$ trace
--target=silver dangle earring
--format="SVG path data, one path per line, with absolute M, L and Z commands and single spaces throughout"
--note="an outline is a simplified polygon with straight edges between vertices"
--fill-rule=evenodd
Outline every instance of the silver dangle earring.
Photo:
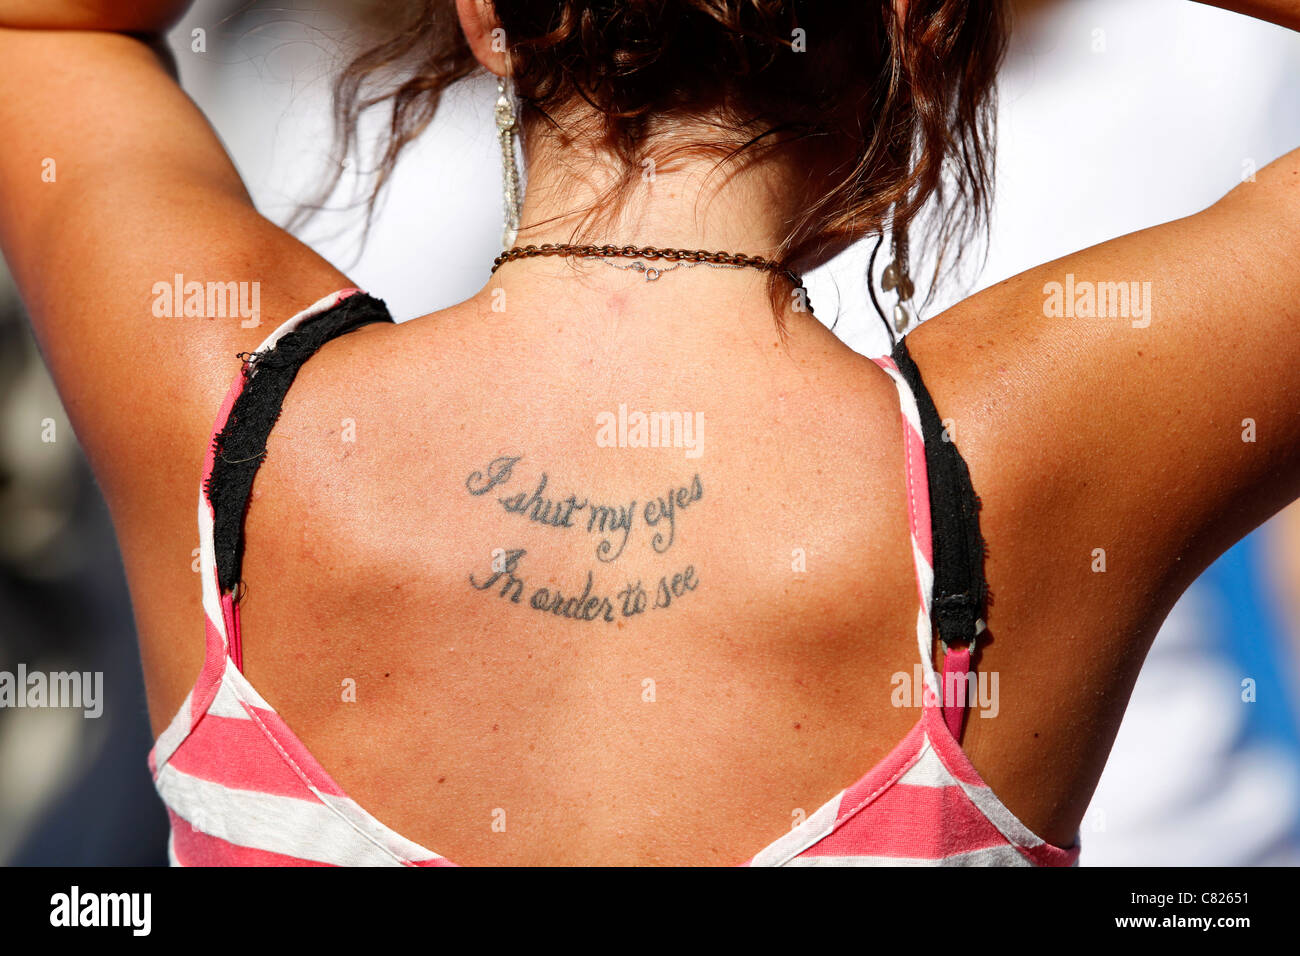
M 897 332 L 901 334 L 905 333 L 911 324 L 914 317 L 908 305 L 914 293 L 914 286 L 908 274 L 908 247 L 906 231 L 892 236 L 893 259 L 883 272 L 880 285 L 884 291 L 895 291 L 898 297 L 893 310 L 894 326 Z
M 519 126 L 515 103 L 513 82 L 508 72 L 506 76 L 498 78 L 498 96 L 495 107 L 495 118 L 502 159 L 504 216 L 503 249 L 509 249 L 514 245 L 520 223 L 520 179 L 516 156 L 516 142 Z

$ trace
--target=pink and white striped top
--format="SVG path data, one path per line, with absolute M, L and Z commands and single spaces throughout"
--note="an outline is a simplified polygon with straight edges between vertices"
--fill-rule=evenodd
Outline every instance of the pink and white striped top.
M 198 503 L 206 656 L 200 675 L 177 715 L 157 740 L 149 756 L 149 765 L 172 824 L 168 856 L 173 865 L 367 865 L 450 866 L 451 861 L 390 829 L 350 799 L 242 673 L 239 610 L 232 593 L 220 591 L 213 547 L 213 509 L 205 490 L 215 454 L 210 443 Z M 931 587 L 933 581 L 930 512 L 924 443 L 915 397 L 892 358 L 875 361 L 896 382 L 902 411 L 908 503 L 919 600 L 916 635 L 927 689 L 920 719 L 885 759 L 786 834 L 751 857 L 747 866 L 970 865 L 1074 865 L 1080 849 L 1049 846 L 1019 821 L 981 779 L 958 743 L 964 708 L 938 705 L 939 677 L 932 664 Z M 254 354 L 266 353 L 284 335 L 335 307 L 358 290 L 344 290 L 320 300 L 275 330 Z M 214 435 L 221 431 L 246 379 L 239 375 L 218 414 Z M 966 672 L 970 653 L 949 651 L 944 671 Z

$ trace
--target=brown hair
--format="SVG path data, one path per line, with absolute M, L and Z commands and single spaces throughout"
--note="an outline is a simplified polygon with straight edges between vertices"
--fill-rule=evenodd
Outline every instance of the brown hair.
M 541 121 L 563 136 L 565 116 L 580 97 L 604 119 L 598 138 L 626 164 L 627 184 L 634 180 L 649 139 L 665 126 L 670 147 L 720 149 L 733 158 L 746 150 L 826 147 L 845 160 L 836 168 L 834 185 L 792 221 L 778 256 L 796 262 L 886 228 L 903 237 L 928 203 L 935 213 L 928 249 L 937 273 L 959 259 L 965 245 L 987 222 L 991 190 L 994 80 L 1005 45 L 1006 23 L 1002 0 L 909 0 L 901 23 L 892 0 L 831 3 L 814 0 L 496 0 L 494 7 L 505 34 L 525 132 Z M 336 80 L 334 107 L 339 160 L 358 150 L 358 121 L 370 109 L 387 108 L 389 124 L 366 205 L 367 222 L 403 148 L 431 122 L 444 89 L 479 68 L 457 21 L 454 0 L 418 0 L 407 26 L 355 58 Z M 706 144 L 672 143 L 671 118 L 706 117 L 731 138 Z M 339 184 L 341 164 L 321 194 L 327 198 Z

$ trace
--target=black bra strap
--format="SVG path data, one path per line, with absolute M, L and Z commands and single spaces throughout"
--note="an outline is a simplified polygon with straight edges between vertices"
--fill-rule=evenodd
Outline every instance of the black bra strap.
M 243 524 L 254 479 L 265 457 L 268 437 L 280 414 L 287 392 L 302 365 L 328 341 L 369 323 L 393 321 L 383 302 L 363 293 L 354 293 L 337 305 L 309 319 L 293 331 L 285 334 L 267 351 L 251 356 L 245 355 L 244 387 L 232 406 L 224 428 L 215 436 L 213 465 L 206 488 L 214 512 L 213 539 L 219 585 L 223 592 L 233 589 L 240 581 L 244 541 Z
M 897 342 L 892 357 L 913 392 L 918 407 L 925 446 L 931 513 L 934 576 L 932 617 L 944 646 L 972 643 L 982 629 L 988 598 L 988 590 L 984 572 L 985 545 L 979 526 L 980 502 L 973 489 L 968 468 L 954 441 L 947 437 L 933 401 L 923 382 L 919 369 L 909 354 L 904 338 Z

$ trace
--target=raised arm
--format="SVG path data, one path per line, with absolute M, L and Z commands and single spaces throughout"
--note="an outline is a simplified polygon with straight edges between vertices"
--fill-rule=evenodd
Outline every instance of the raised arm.
M 1300 30 L 1300 4 L 1293 0 L 1196 0 L 1198 2 L 1236 12 L 1255 18 L 1275 23 L 1293 30 Z
M 1172 583 L 1184 586 L 1225 548 L 1300 494 L 1300 153 L 1299 149 L 1276 161 L 1204 212 L 1119 238 L 1024 272 L 975 296 L 916 330 L 912 351 L 930 357 L 940 411 L 957 418 L 959 441 L 989 487 L 1006 468 L 1006 450 L 1013 447 L 1029 456 L 1015 480 L 1029 483 L 1044 509 L 1068 505 L 1076 525 L 1043 531 L 1061 561 L 1073 561 L 1069 550 L 1123 541 L 1124 589 L 1138 593 Z
M 153 493 L 154 467 L 140 473 L 140 464 L 171 459 L 194 468 L 224 390 L 239 367 L 235 354 L 254 347 L 279 322 L 348 281 L 327 262 L 257 213 L 218 137 L 176 82 L 155 47 L 162 32 L 179 18 L 188 4 L 155 0 L 139 3 L 0 0 L 0 242 L 74 425 L 112 504 Z M 222 283 L 211 309 L 226 316 L 186 315 L 185 302 L 175 300 L 178 282 Z
M 1001 282 L 919 327 L 908 342 L 983 500 L 981 523 L 988 547 L 989 635 L 979 666 L 1000 674 L 1003 707 L 998 721 L 975 721 L 966 742 L 972 758 L 1009 805 L 1055 805 L 1058 809 L 1031 822 L 1051 838 L 1068 840 L 1088 803 L 1151 638 L 1177 597 L 1220 553 L 1300 494 L 1300 150 L 1278 159 L 1204 211 L 1095 246 Z M 1297 5 L 1270 5 L 1280 20 Z M 1218 692 L 1235 694 L 1235 680 Z

